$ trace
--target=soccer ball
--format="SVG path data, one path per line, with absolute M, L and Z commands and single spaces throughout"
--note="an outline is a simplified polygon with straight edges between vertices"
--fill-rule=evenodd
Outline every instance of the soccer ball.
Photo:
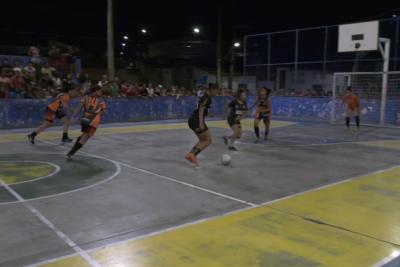
M 225 154 L 224 153 L 221 157 L 221 164 L 226 166 L 230 164 L 231 160 L 231 157 L 229 155 Z

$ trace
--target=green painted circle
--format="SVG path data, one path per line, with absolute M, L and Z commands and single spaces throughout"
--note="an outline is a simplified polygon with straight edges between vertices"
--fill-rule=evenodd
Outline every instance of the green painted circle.
M 10 185 L 9 186 L 23 198 L 27 200 L 49 197 L 55 196 L 73 191 L 81 190 L 95 185 L 113 178 L 119 172 L 119 165 L 112 161 L 95 157 L 89 156 L 76 155 L 72 161 L 66 160 L 64 155 L 60 154 L 40 153 L 33 154 L 0 154 L 0 162 L 27 162 L 31 161 L 42 162 L 47 162 L 52 165 L 59 166 L 59 171 L 44 179 L 37 179 L 37 174 L 41 168 L 42 165 L 34 165 L 30 167 L 26 164 L 19 171 L 6 165 L 0 165 L 0 178 Z M 16 202 L 16 199 L 4 188 L 0 186 L 0 204 Z M 6 170 L 6 167 L 13 170 L 9 172 L 9 176 L 13 175 L 12 180 L 26 181 L 18 184 L 9 183 L 10 178 L 3 179 L 3 170 Z M 31 168 L 36 169 L 38 172 L 35 174 L 28 171 Z M 49 174 L 44 168 L 41 173 Z M 54 167 L 50 172 L 54 172 Z
M 7 184 L 12 184 L 30 181 L 43 177 L 47 176 L 55 172 L 56 170 L 55 166 L 48 164 L 44 162 L 28 161 L 24 162 L 18 161 L 5 161 L 0 163 L 0 178 Z

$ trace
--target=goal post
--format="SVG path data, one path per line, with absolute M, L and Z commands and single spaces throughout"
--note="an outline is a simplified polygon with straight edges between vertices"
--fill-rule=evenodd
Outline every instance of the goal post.
M 331 110 L 331 124 L 343 124 L 346 114 L 346 109 L 341 100 L 348 86 L 351 86 L 353 92 L 359 97 L 360 103 L 360 116 L 363 124 L 378 126 L 395 126 L 400 125 L 400 71 L 396 72 L 338 72 L 333 74 L 333 80 Z

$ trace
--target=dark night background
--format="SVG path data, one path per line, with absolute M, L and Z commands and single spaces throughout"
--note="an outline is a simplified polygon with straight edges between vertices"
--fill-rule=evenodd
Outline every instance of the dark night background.
M 42 46 L 47 46 L 47 39 L 51 39 L 66 42 L 81 47 L 85 52 L 100 53 L 105 53 L 106 41 L 106 0 L 86 1 L 82 0 L 56 1 L 35 0 L 37 1 L 4 1 L 2 12 L 0 17 L 1 45 L 25 45 L 38 44 Z M 395 4 L 388 1 L 364 1 L 360 3 L 333 1 L 222 1 L 223 7 L 223 36 L 224 50 L 227 50 L 234 40 L 243 40 L 243 35 L 248 34 L 344 23 L 383 18 L 388 18 L 400 10 Z M 191 30 L 194 25 L 199 25 L 202 30 L 200 38 L 205 41 L 215 42 L 217 25 L 217 1 L 156 1 L 150 0 L 142 1 L 114 0 L 115 33 L 116 53 L 119 54 L 119 43 L 123 35 L 127 34 L 130 38 L 131 48 L 138 44 L 133 44 L 137 40 L 150 44 L 159 41 L 193 36 Z M 143 27 L 147 28 L 149 35 L 141 36 L 139 30 Z
M 391 10 L 396 9 L 394 1 L 364 1 L 360 4 L 355 4 L 350 2 L 330 1 L 309 2 L 305 1 L 224 1 L 224 26 L 228 36 L 231 28 L 235 28 L 239 35 L 280 30 L 345 23 L 391 16 Z M 37 0 L 35 1 L 4 1 L 0 21 L 2 29 L 38 32 L 46 34 L 70 35 L 105 38 L 106 21 L 106 0 L 86 1 L 81 0 L 57 1 L 49 1 Z M 167 39 L 182 36 L 189 33 L 191 26 L 197 24 L 202 26 L 206 34 L 213 38 L 215 34 L 217 10 L 217 1 L 157 1 L 151 0 L 141 1 L 115 0 L 115 27 L 116 33 L 131 33 L 141 27 L 147 27 L 152 34 L 153 39 Z

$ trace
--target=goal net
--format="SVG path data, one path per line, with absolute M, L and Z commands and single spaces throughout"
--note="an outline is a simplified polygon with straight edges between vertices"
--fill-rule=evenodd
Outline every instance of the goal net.
M 334 73 L 333 78 L 333 83 L 332 94 L 333 100 L 331 103 L 331 124 L 343 124 L 346 116 L 346 107 L 341 100 L 345 93 L 347 87 L 351 86 L 353 92 L 359 97 L 360 103 L 360 113 L 361 123 L 365 125 L 390 126 L 400 126 L 400 72 L 346 72 L 342 73 Z M 386 87 L 386 91 L 382 89 Z

